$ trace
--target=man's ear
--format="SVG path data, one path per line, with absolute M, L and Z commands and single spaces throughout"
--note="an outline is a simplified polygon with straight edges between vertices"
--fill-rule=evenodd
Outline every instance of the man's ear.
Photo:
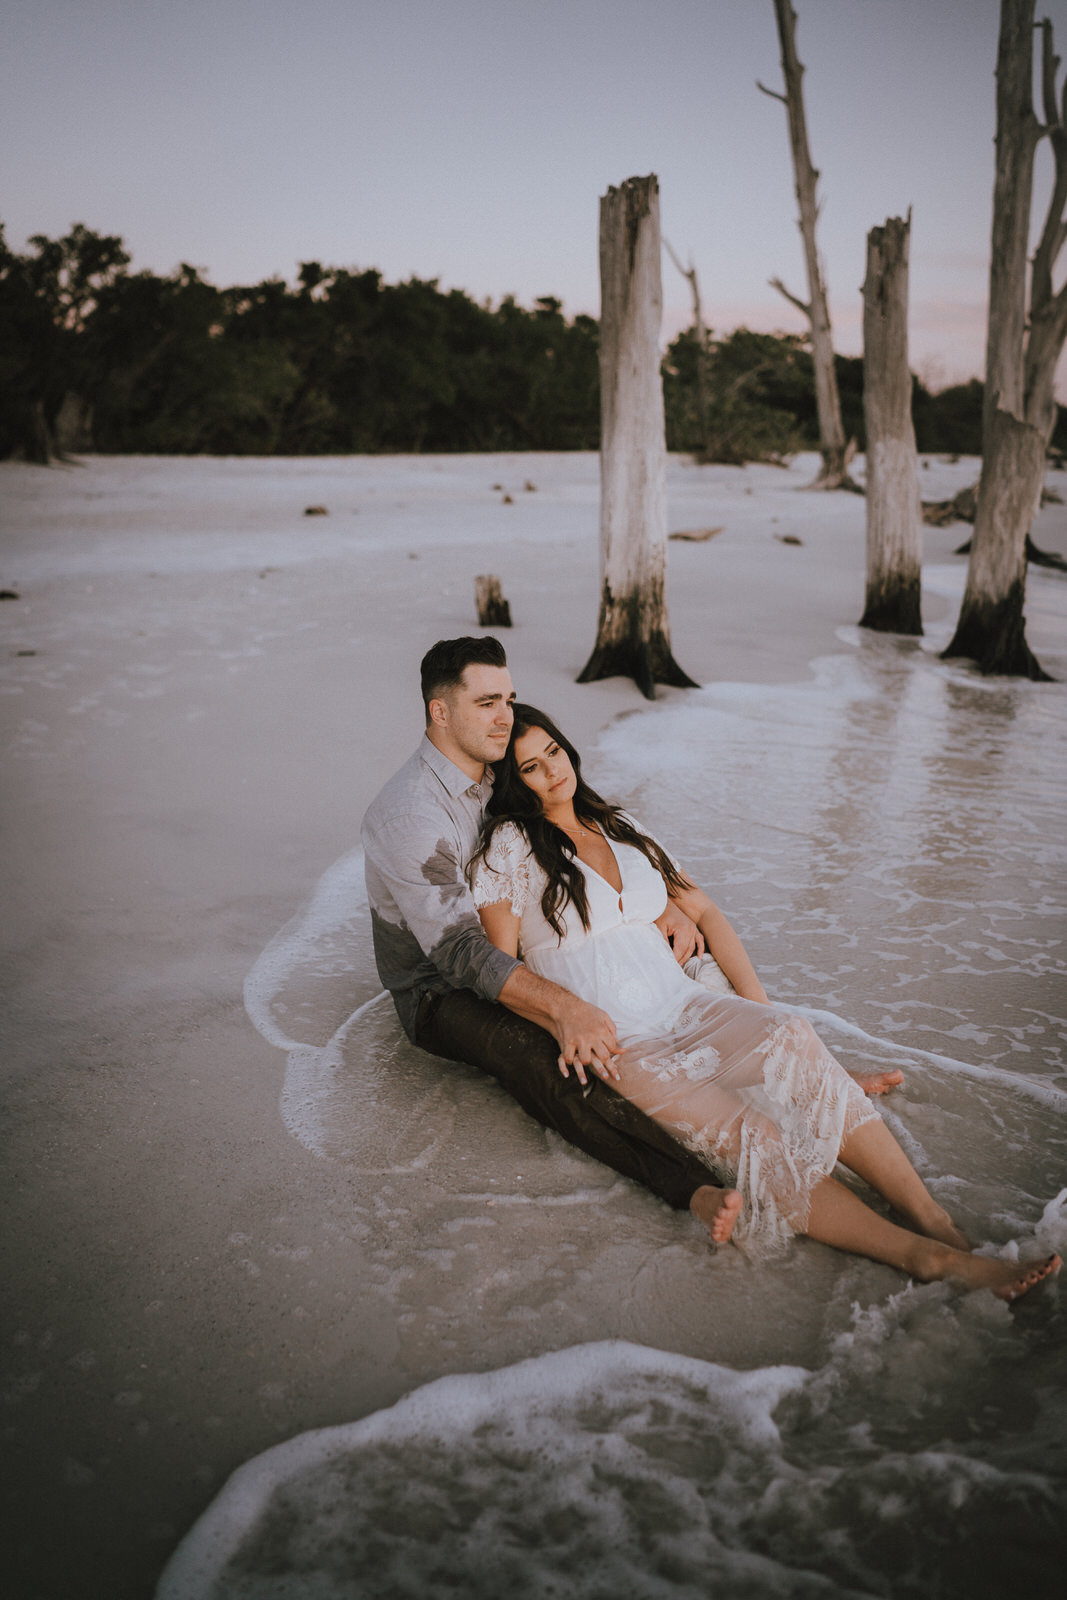
M 428 709 L 430 721 L 439 727 L 447 726 L 449 713 L 447 703 L 444 699 L 436 698 L 430 700 Z

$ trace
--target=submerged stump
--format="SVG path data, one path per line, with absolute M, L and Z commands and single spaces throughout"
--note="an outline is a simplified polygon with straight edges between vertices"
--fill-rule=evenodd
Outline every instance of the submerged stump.
M 503 628 L 512 626 L 509 602 L 503 597 L 500 577 L 490 574 L 475 577 L 475 599 L 479 626 Z

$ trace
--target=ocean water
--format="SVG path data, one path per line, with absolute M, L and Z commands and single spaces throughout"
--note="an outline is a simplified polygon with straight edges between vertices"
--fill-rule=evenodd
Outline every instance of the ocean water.
M 785 1262 L 754 1266 L 729 1249 L 711 1252 L 696 1226 L 534 1128 L 479 1075 L 421 1057 L 407 1045 L 374 976 L 358 851 L 338 862 L 249 974 L 248 1014 L 288 1059 L 280 1112 L 293 1138 L 351 1173 L 351 1214 L 337 1222 L 364 1241 L 371 1270 L 359 1291 L 388 1307 L 406 1363 L 431 1378 L 389 1410 L 290 1440 L 243 1466 L 179 1547 L 159 1585 L 158 1600 L 339 1600 L 343 1596 L 597 1597 L 980 1596 L 1060 1594 L 1067 1557 L 1067 1325 L 1064 1279 L 1012 1308 L 798 1241 Z M 989 681 L 935 659 L 934 645 L 841 630 L 841 652 L 813 664 L 810 682 L 786 688 L 720 684 L 617 719 L 586 756 L 589 776 L 664 839 L 737 924 L 771 995 L 807 1011 L 846 1066 L 901 1065 L 907 1078 L 883 1113 L 926 1179 L 984 1251 L 1025 1258 L 1067 1248 L 1067 1007 L 1063 830 L 1067 809 L 1067 694 L 1062 686 Z M 1046 578 L 1038 603 L 1062 608 L 1065 586 Z

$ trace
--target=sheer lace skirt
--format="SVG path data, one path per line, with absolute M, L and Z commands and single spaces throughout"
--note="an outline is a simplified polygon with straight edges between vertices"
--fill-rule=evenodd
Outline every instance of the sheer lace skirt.
M 706 995 L 687 1005 L 667 1040 L 629 1035 L 618 1060 L 620 1092 L 696 1152 L 720 1181 L 739 1188 L 744 1206 L 733 1239 L 752 1256 L 777 1253 L 794 1233 L 805 1231 L 814 1186 L 832 1173 L 845 1139 L 879 1114 L 803 1018 L 733 996 Z

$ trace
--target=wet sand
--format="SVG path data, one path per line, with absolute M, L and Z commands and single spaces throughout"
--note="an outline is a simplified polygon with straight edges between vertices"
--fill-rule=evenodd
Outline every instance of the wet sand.
M 144 1597 L 174 1546 L 236 1465 L 293 1433 L 365 1416 L 442 1371 L 485 1371 L 505 1358 L 471 1326 L 454 1349 L 402 1340 L 385 1298 L 365 1291 L 369 1268 L 345 1163 L 319 1160 L 289 1133 L 278 1109 L 285 1061 L 250 1025 L 241 997 L 245 975 L 328 866 L 356 843 L 363 807 L 420 737 L 417 661 L 434 638 L 474 631 L 473 576 L 498 571 L 517 625 L 504 637 L 519 693 L 553 712 L 582 749 L 617 715 L 647 706 L 630 683 L 574 684 L 594 640 L 597 588 L 595 457 L 516 457 L 376 462 L 106 461 L 50 470 L 0 464 L 4 523 L 0 583 L 22 597 L 0 606 L 4 742 L 5 1198 L 4 1419 L 13 1593 L 30 1600 Z M 725 527 L 707 543 L 671 543 L 668 595 L 676 658 L 698 682 L 801 683 L 863 609 L 863 500 L 797 493 L 814 471 L 810 457 L 789 471 L 671 468 L 671 528 Z M 1054 673 L 1067 666 L 1061 626 L 1034 599 L 1029 642 Z M 974 477 L 973 463 L 934 464 L 923 477 L 926 497 L 940 499 Z M 927 530 L 927 558 L 943 577 L 967 529 Z M 1067 554 L 1067 513 L 1050 506 L 1037 526 L 1038 541 Z M 932 588 L 924 604 L 927 623 L 945 625 L 954 604 Z M 551 1236 L 552 1209 L 527 1224 Z M 310 504 L 328 505 L 329 518 L 304 518 Z M 752 1362 L 774 1354 L 757 1339 Z

